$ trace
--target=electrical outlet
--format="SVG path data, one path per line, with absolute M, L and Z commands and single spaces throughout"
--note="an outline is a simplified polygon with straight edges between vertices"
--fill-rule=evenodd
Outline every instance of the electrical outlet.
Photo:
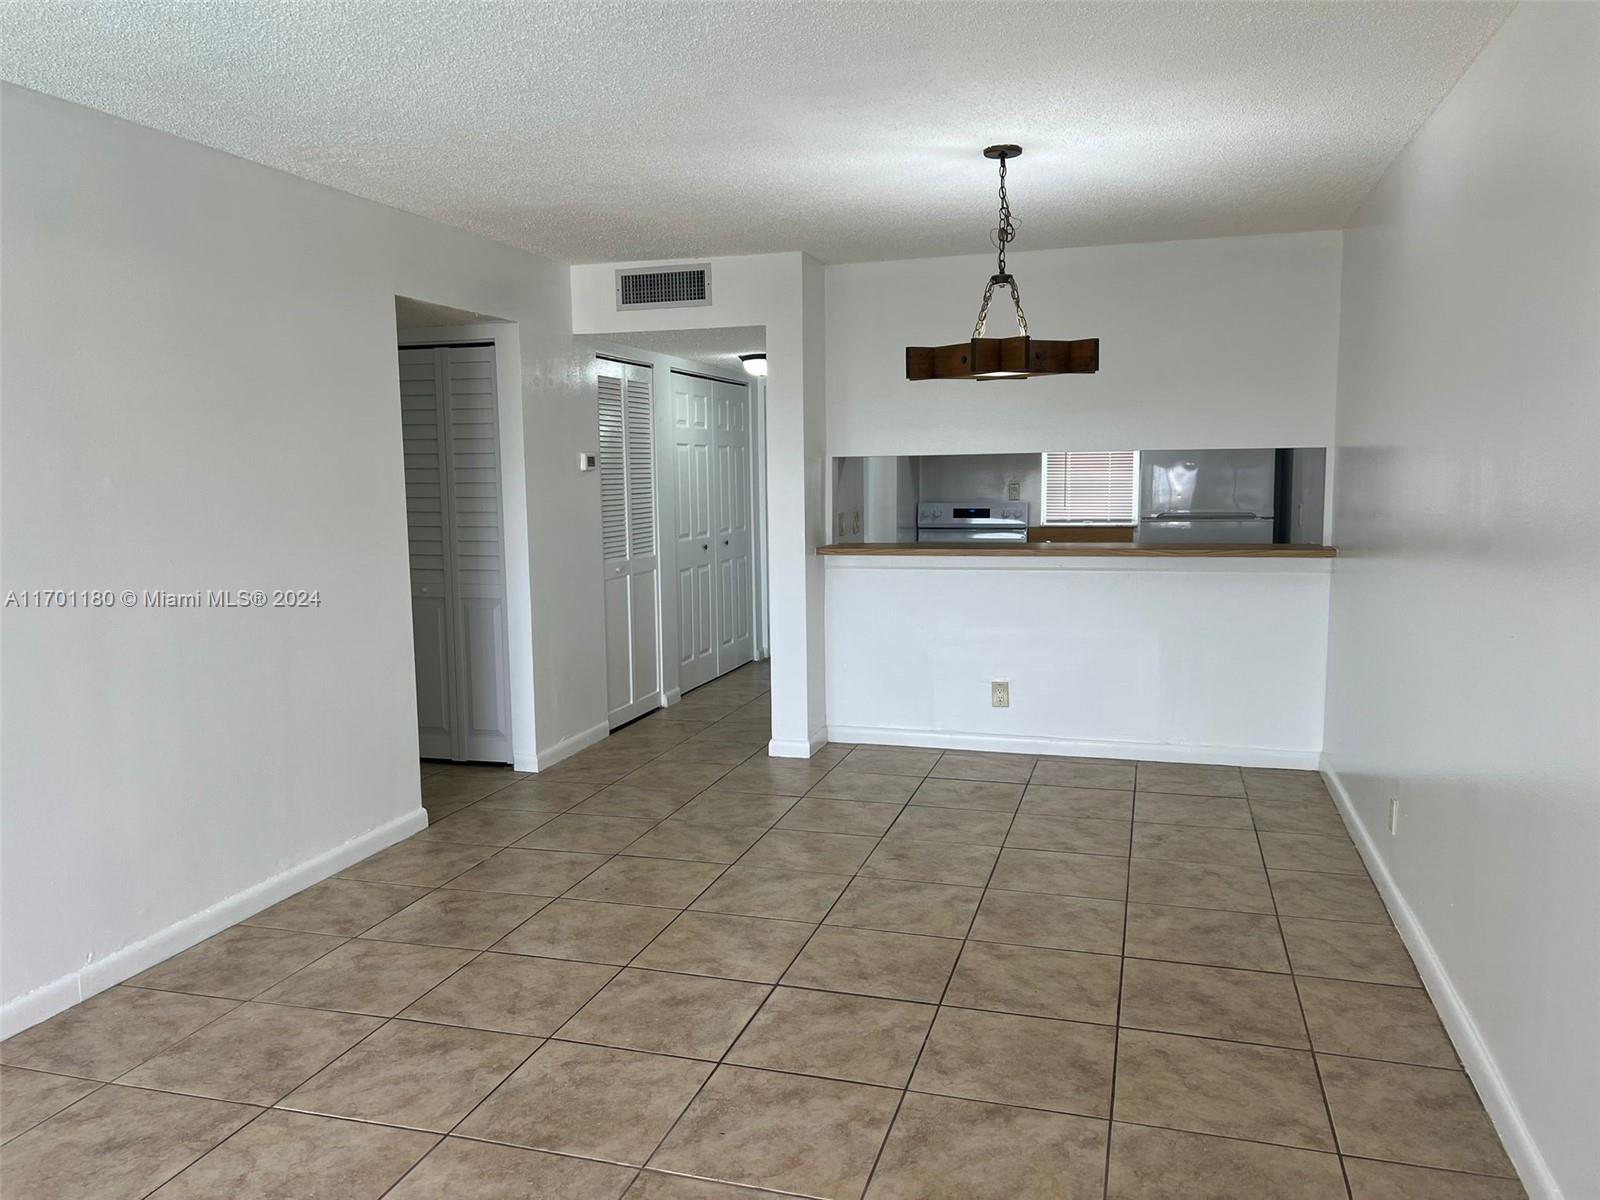
M 845 536 L 845 518 L 843 512 L 838 512 L 836 516 L 837 536 L 841 538 Z
M 1019 480 L 1013 479 L 1008 481 L 1007 486 L 1007 499 L 1010 501 L 1020 501 L 1021 495 L 1021 486 Z
M 997 680 L 991 682 L 991 706 L 997 708 L 1009 708 L 1010 699 L 1009 682 Z
M 1397 834 L 1399 811 L 1399 801 L 1397 797 L 1390 797 L 1389 801 L 1388 824 L 1388 832 L 1392 836 Z

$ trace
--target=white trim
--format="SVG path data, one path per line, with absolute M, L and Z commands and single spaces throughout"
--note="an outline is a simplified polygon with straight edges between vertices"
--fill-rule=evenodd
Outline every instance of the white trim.
M 607 725 L 608 731 L 613 730 L 663 706 L 661 692 L 657 690 L 628 704 L 608 714 Z
M 1466 1071 L 1476 1087 L 1480 1097 L 1531 1200 L 1562 1200 L 1563 1194 L 1520 1111 L 1491 1050 L 1426 931 L 1392 875 L 1376 843 L 1354 805 L 1340 776 L 1323 754 L 1321 770 L 1345 822 L 1410 954 Z
M 674 687 L 663 695 L 661 707 L 667 707 L 676 704 L 682 699 L 682 690 L 678 687 Z
M 973 733 L 945 730 L 830 725 L 826 731 L 828 739 L 840 743 L 1009 752 L 1025 754 L 1281 768 L 1316 769 L 1320 761 L 1320 751 L 1247 746 L 1113 741 Z
M 528 769 L 536 772 L 550 768 L 559 762 L 608 737 L 610 733 L 609 719 L 598 723 L 583 731 L 563 739 L 550 748 L 536 752 L 532 766 L 524 767 L 518 762 L 517 769 Z
M 769 740 L 768 753 L 769 757 L 796 758 L 808 758 L 817 753 L 830 739 L 830 731 L 827 726 L 811 732 L 807 741 L 774 738 Z
M 92 959 L 79 969 L 0 1005 L 0 1038 L 9 1037 L 111 987 L 367 857 L 427 827 L 426 811 L 420 807 L 264 880 L 99 959 Z

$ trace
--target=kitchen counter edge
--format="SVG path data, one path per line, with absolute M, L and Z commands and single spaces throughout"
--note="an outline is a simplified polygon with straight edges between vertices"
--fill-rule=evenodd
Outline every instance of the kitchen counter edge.
M 836 543 L 817 547 L 816 554 L 823 556 L 976 557 L 1082 558 L 1087 557 L 1137 558 L 1331 558 L 1337 555 L 1336 547 L 1304 544 L 1153 544 L 1071 542 L 981 543 L 905 543 Z

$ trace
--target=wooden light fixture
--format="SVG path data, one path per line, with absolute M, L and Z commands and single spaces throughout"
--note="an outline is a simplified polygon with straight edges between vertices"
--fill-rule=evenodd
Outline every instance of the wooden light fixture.
M 1033 376 L 1096 372 L 1098 368 L 1098 339 L 1048 340 L 1031 338 L 1015 278 L 1006 269 L 1006 247 L 1016 236 L 1006 190 L 1006 161 L 1022 154 L 1020 146 L 1008 144 L 986 147 L 984 156 L 999 161 L 999 221 L 994 235 L 998 250 L 997 270 L 987 283 L 971 340 L 941 347 L 906 347 L 906 374 L 908 380 L 943 379 L 1025 379 Z M 1019 336 L 1004 338 L 985 337 L 990 304 L 996 286 L 1009 288 L 1017 319 Z

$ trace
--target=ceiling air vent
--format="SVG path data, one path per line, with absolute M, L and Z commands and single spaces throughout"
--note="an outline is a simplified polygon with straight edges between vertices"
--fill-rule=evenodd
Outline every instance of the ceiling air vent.
M 619 311 L 642 308 L 663 308 L 710 305 L 711 299 L 709 264 L 690 264 L 676 267 L 620 269 L 616 271 L 617 307 Z

